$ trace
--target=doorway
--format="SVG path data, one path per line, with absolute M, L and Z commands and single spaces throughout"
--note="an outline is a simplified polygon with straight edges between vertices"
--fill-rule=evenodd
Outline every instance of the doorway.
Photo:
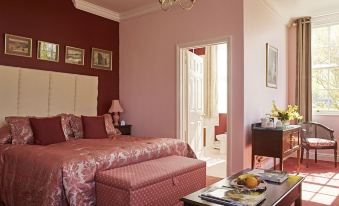
M 225 39 L 205 42 L 192 43 L 178 46 L 178 89 L 178 133 L 181 138 L 189 144 L 199 159 L 206 161 L 207 165 L 207 175 L 219 177 L 223 178 L 227 176 L 227 165 L 228 153 L 230 146 L 228 144 L 230 136 L 230 127 L 228 119 L 230 115 L 229 106 L 230 99 L 228 81 L 230 66 L 229 58 L 230 54 L 230 43 L 228 38 Z

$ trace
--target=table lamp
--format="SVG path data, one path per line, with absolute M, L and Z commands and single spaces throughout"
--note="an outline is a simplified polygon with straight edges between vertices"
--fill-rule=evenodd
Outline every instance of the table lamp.
M 113 117 L 113 122 L 114 126 L 119 126 L 119 113 L 123 112 L 124 111 L 120 104 L 119 100 L 112 100 L 112 104 L 109 110 L 109 113 L 113 113 L 114 114 Z

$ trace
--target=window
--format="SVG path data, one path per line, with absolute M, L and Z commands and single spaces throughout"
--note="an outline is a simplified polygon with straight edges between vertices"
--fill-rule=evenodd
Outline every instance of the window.
M 335 112 L 339 112 L 339 24 L 334 25 L 328 25 L 324 26 L 316 27 L 312 29 L 312 105 L 314 113 L 321 112 L 328 112 L 330 113 Z

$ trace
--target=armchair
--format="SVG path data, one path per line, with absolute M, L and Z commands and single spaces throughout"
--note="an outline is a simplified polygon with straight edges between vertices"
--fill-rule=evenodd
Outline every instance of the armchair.
M 303 122 L 305 123 L 301 123 L 302 130 L 301 137 L 301 162 L 303 161 L 304 151 L 305 149 L 306 151 L 306 157 L 309 161 L 309 150 L 314 149 L 315 151 L 315 161 L 317 164 L 317 150 L 322 149 L 333 149 L 334 151 L 334 159 L 335 167 L 337 167 L 337 142 L 334 137 L 334 130 L 331 129 L 319 123 L 311 122 Z M 308 160 L 306 163 L 306 167 L 308 167 Z

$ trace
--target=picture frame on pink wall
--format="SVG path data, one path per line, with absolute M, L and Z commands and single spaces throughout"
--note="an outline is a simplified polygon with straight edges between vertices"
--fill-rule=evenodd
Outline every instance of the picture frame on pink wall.
M 278 49 L 274 47 L 267 43 L 266 46 L 266 86 L 272 88 L 277 88 L 278 74 Z
M 92 48 L 91 63 L 91 68 L 98 69 L 108 70 L 111 71 L 112 69 L 112 51 L 105 50 L 96 48 Z
M 9 34 L 5 34 L 5 51 L 4 53 L 8 55 L 12 55 L 16 56 L 27 57 L 31 58 L 32 56 L 32 38 L 29 38 L 15 35 Z

